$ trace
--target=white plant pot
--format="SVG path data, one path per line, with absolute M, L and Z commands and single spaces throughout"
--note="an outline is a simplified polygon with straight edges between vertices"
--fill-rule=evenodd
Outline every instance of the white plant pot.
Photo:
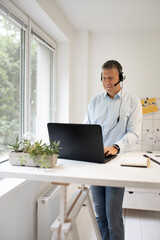
M 34 160 L 32 159 L 28 153 L 18 152 L 13 152 L 13 151 L 9 153 L 9 163 L 13 165 L 24 166 L 42 167 L 44 167 L 50 168 L 54 167 L 57 162 L 57 159 L 58 155 L 56 154 L 52 154 L 54 155 L 49 156 L 44 160 L 45 162 L 45 164 L 42 163 L 42 165 L 39 161 L 41 160 L 41 156 L 39 156 Z

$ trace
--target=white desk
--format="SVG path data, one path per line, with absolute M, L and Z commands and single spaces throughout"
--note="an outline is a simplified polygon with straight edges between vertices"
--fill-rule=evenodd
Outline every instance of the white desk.
M 94 185 L 111 186 L 123 187 L 146 188 L 154 188 L 160 189 L 160 166 L 152 161 L 149 168 L 125 167 L 120 166 L 124 156 L 123 154 L 109 162 L 105 164 L 98 164 L 85 162 L 75 161 L 63 159 L 58 159 L 57 165 L 52 169 L 47 169 L 47 170 L 39 168 L 18 166 L 12 166 L 7 162 L 0 164 L 0 177 L 5 177 L 22 178 L 32 180 L 47 182 L 56 182 L 84 184 Z M 131 155 L 135 156 L 139 155 L 143 155 L 143 152 L 135 152 L 131 153 L 127 153 L 124 155 Z
M 152 161 L 149 168 L 125 167 L 120 167 L 124 155 L 142 156 L 144 152 L 134 152 L 120 155 L 116 158 L 109 162 L 105 164 L 98 164 L 85 162 L 75 161 L 63 159 L 58 159 L 57 165 L 52 169 L 44 169 L 32 167 L 13 166 L 6 162 L 0 165 L 0 177 L 5 177 L 22 178 L 30 180 L 43 181 L 43 182 L 66 183 L 64 184 L 70 183 L 96 185 L 107 186 L 126 187 L 139 188 L 160 189 L 160 166 Z M 61 206 L 60 221 L 55 222 L 52 226 L 53 232 L 52 239 L 62 239 L 66 240 L 69 231 L 72 227 L 73 231 L 73 239 L 79 239 L 77 230 L 75 224 L 75 218 L 85 199 L 87 200 L 88 205 L 92 221 L 96 234 L 98 240 L 102 239 L 101 238 L 95 219 L 92 207 L 91 206 L 89 197 L 88 192 L 90 191 L 85 189 L 78 193 L 79 195 L 79 199 L 74 206 L 76 207 L 73 213 L 67 215 L 66 202 L 66 185 L 62 184 L 61 191 Z

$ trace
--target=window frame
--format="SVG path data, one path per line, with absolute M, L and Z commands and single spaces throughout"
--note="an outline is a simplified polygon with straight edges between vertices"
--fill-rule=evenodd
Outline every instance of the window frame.
M 55 101 L 56 97 L 55 86 L 56 88 L 55 79 L 56 73 L 55 69 L 56 65 L 55 59 L 56 51 L 56 42 L 44 31 L 31 19 L 29 17 L 28 32 L 29 36 L 27 37 L 29 38 L 28 51 L 29 56 L 28 59 L 28 85 L 26 88 L 27 91 L 26 96 L 28 93 L 28 99 L 26 102 L 26 111 L 27 113 L 25 121 L 26 122 L 25 131 L 26 132 L 30 132 L 30 125 L 29 127 L 30 119 L 30 91 L 31 77 L 30 79 L 31 73 L 31 43 L 32 31 L 36 33 L 44 42 L 48 43 L 48 46 L 46 45 L 47 48 L 51 47 L 53 52 L 52 67 L 51 72 L 52 70 L 51 74 L 53 78 L 52 81 L 50 78 L 50 110 L 49 114 L 50 118 L 50 121 L 54 121 L 55 109 Z M 51 90 L 52 88 L 53 90 L 53 91 Z
M 56 61 L 55 63 L 56 55 L 56 42 L 43 30 L 30 18 L 27 16 L 11 2 L 8 0 L 1 0 L 0 7 L 0 14 L 5 17 L 7 16 L 8 20 L 14 21 L 14 23 L 15 23 L 21 27 L 21 29 L 25 30 L 25 34 L 21 32 L 21 52 L 20 56 L 21 60 L 20 69 L 20 80 L 21 84 L 20 89 L 20 98 L 21 96 L 20 104 L 21 118 L 20 127 L 21 131 L 20 129 L 19 137 L 22 138 L 22 136 L 25 132 L 29 132 L 30 128 L 29 124 L 30 122 L 30 82 L 30 78 L 31 66 L 30 68 L 31 60 L 31 37 L 32 33 L 30 32 L 34 31 L 38 35 L 47 43 L 54 49 L 52 66 L 53 66 L 51 69 L 53 77 L 51 84 L 53 91 L 50 90 L 50 111 L 49 113 L 51 122 L 52 121 L 54 121 L 53 117 L 54 117 L 55 110 L 54 109 L 56 96 L 55 95 L 55 75 L 56 75 L 55 71 Z M 1 8 L 1 6 L 3 6 L 5 10 L 4 12 Z M 20 20 L 21 21 L 16 22 L 16 18 Z M 14 14 L 15 18 L 13 20 L 13 16 Z

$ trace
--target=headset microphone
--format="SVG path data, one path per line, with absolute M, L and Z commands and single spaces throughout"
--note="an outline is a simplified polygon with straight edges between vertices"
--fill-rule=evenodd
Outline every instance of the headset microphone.
M 116 86 L 123 80 L 119 80 L 116 84 L 113 85 Z
M 125 80 L 126 76 L 124 74 L 124 77 L 121 73 L 120 78 L 120 80 L 115 84 L 113 85 L 116 86 L 122 81 Z

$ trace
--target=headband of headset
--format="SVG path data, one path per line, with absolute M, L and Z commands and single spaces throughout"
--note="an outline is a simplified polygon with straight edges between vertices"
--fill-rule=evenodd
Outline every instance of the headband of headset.
M 122 68 L 121 64 L 117 61 L 115 60 L 110 60 L 106 62 L 105 62 L 102 67 L 102 69 L 109 69 L 116 68 L 118 70 L 119 74 L 119 81 L 123 81 L 125 79 L 123 75 Z M 101 82 L 102 80 L 102 72 L 101 74 Z

